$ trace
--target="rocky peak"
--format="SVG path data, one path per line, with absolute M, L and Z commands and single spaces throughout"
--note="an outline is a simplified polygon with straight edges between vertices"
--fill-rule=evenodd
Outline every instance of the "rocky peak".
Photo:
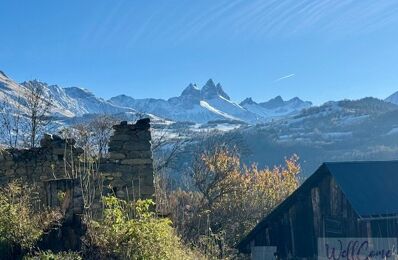
M 24 86 L 26 87 L 31 86 L 48 86 L 48 84 L 44 82 L 42 82 L 36 79 L 33 80 L 25 81 L 20 84 Z
M 218 94 L 219 95 L 223 97 L 228 100 L 230 100 L 230 99 L 229 95 L 226 94 L 222 88 L 221 84 L 219 82 L 216 86 L 216 87 Z
M 268 102 L 280 102 L 278 103 L 284 102 L 283 98 L 279 95 L 274 98 L 269 100 Z
M 203 87 L 201 91 L 201 94 L 206 98 L 211 98 L 217 95 L 217 90 L 215 85 L 212 79 L 209 79 Z
M 48 92 L 49 88 L 48 84 L 44 82 L 42 82 L 36 79 L 33 80 L 25 81 L 20 84 L 21 85 L 27 89 L 32 90 L 43 92 L 41 93 L 44 94 Z
M 249 97 L 245 99 L 239 104 L 242 106 L 249 105 L 258 104 L 250 97 Z
M 283 106 L 285 102 L 284 101 L 281 96 L 276 96 L 278 97 L 273 98 L 266 102 L 260 103 L 260 105 L 266 108 L 272 109 L 273 108 L 280 107 L 278 106 Z
M 199 97 L 200 95 L 200 91 L 196 84 L 194 84 L 190 83 L 183 91 L 181 95 L 182 96 L 190 96 Z
M 220 96 L 228 100 L 231 98 L 224 92 L 220 83 L 219 82 L 216 86 L 212 79 L 209 79 L 205 85 L 203 87 L 201 91 L 202 96 L 206 99 L 210 99 L 215 97 Z
M 297 97 L 295 97 L 287 101 L 287 103 L 292 104 L 296 106 L 304 105 L 309 106 L 313 105 L 312 104 L 312 102 L 307 101 L 303 101 L 303 100 Z

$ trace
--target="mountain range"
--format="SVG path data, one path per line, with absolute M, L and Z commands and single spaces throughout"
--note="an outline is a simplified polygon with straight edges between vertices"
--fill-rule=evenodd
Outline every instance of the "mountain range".
M 137 111 L 152 114 L 175 121 L 186 121 L 198 123 L 204 123 L 216 120 L 226 120 L 239 121 L 251 124 L 261 123 L 269 121 L 275 118 L 298 113 L 302 109 L 310 107 L 312 103 L 303 101 L 297 98 L 287 101 L 285 101 L 280 97 L 261 103 L 256 103 L 249 98 L 239 104 L 231 100 L 229 96 L 223 89 L 220 83 L 216 84 L 210 78 L 201 89 L 195 84 L 189 84 L 182 92 L 180 96 L 171 98 L 167 100 L 159 99 L 135 99 L 125 95 L 121 95 L 114 97 L 109 100 L 114 105 L 131 108 Z
M 107 100 L 97 97 L 91 92 L 86 89 L 75 87 L 70 87 L 64 88 L 57 85 L 49 85 L 46 83 L 35 80 L 18 83 L 7 77 L 4 72 L 0 72 L 0 99 L 17 101 L 19 97 L 23 97 L 29 86 L 38 86 L 44 89 L 45 97 L 52 101 L 54 115 L 67 118 L 78 117 L 88 114 L 112 114 L 128 112 L 133 113 L 142 113 L 158 117 L 177 122 L 182 121 L 197 123 L 205 123 L 218 120 L 232 121 L 250 124 L 264 123 L 275 119 L 297 114 L 302 110 L 311 107 L 311 102 L 303 101 L 296 97 L 290 100 L 285 101 L 279 96 L 265 102 L 256 103 L 252 98 L 248 98 L 239 103 L 232 101 L 230 97 L 223 89 L 220 83 L 216 84 L 210 78 L 201 89 L 195 84 L 189 84 L 182 92 L 180 96 L 167 99 L 169 100 L 151 98 L 139 99 L 124 95 L 119 95 Z
M 57 85 L 50 85 L 40 81 L 34 80 L 18 83 L 7 76 L 4 72 L 0 71 L 0 100 L 23 111 L 27 109 L 23 100 L 24 94 L 32 85 L 44 89 L 44 97 L 52 101 L 52 112 L 55 117 L 68 119 L 93 114 L 119 114 L 123 113 L 142 114 L 155 118 L 177 122 L 187 122 L 203 124 L 215 121 L 220 122 L 254 125 L 259 124 L 264 124 L 284 119 L 303 116 L 318 110 L 316 117 L 325 116 L 330 113 L 321 108 L 328 107 L 331 112 L 333 105 L 338 103 L 328 102 L 321 106 L 312 106 L 311 102 L 302 100 L 297 97 L 284 101 L 280 95 L 265 102 L 256 102 L 251 98 L 247 98 L 239 103 L 232 101 L 230 97 L 224 90 L 220 83 L 215 84 L 213 80 L 209 79 L 204 86 L 200 88 L 195 84 L 191 83 L 183 90 L 180 96 L 170 98 L 167 100 L 150 98 L 138 99 L 125 95 L 120 95 L 113 97 L 108 100 L 98 97 L 87 89 L 76 87 L 61 87 Z M 398 105 L 398 91 L 380 102 L 386 106 L 393 106 Z M 376 99 L 367 99 L 369 110 L 374 104 Z
M 23 112 L 27 111 L 23 97 L 30 86 L 38 86 L 44 89 L 44 96 L 53 102 L 52 112 L 60 126 L 88 120 L 97 114 L 113 114 L 125 120 L 144 115 L 152 118 L 155 135 L 157 130 L 166 127 L 171 136 L 180 136 L 181 132 L 186 136 L 194 138 L 205 129 L 217 130 L 223 134 L 230 134 L 241 137 L 249 153 L 241 157 L 247 164 L 256 163 L 260 166 L 282 164 L 285 157 L 295 153 L 300 156 L 303 173 L 309 174 L 324 161 L 361 160 L 389 160 L 398 158 L 398 91 L 383 100 L 371 97 L 353 100 L 330 101 L 318 106 L 313 106 L 311 102 L 295 98 L 284 100 L 279 96 L 265 102 L 256 102 L 250 97 L 238 103 L 233 101 L 220 84 L 215 84 L 211 79 L 201 88 L 194 84 L 189 84 L 180 95 L 166 100 L 149 98 L 137 99 L 124 95 L 116 96 L 107 100 L 98 97 L 86 89 L 75 87 L 64 88 L 57 85 L 51 85 L 35 80 L 17 83 L 0 71 L 0 104 L 6 104 Z M 190 158 L 182 158 L 181 164 L 187 163 Z M 186 168 L 183 164 L 179 169 Z

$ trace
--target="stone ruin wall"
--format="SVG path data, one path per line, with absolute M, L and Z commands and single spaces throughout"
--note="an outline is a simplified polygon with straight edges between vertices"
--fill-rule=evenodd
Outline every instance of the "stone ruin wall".
M 151 137 L 149 119 L 143 119 L 134 124 L 127 124 L 127 122 L 123 122 L 119 125 L 114 125 L 114 135 L 110 138 L 109 149 L 109 159 L 101 163 L 98 170 L 103 173 L 104 179 L 104 187 L 112 187 L 113 191 L 117 197 L 129 200 L 135 200 L 139 198 L 151 198 L 154 194 L 153 163 L 151 145 Z
M 42 200 L 48 206 L 57 206 L 56 198 L 59 191 L 71 193 L 72 198 L 69 206 L 76 213 L 81 213 L 83 203 L 81 186 L 79 179 L 74 178 L 79 161 L 79 157 L 83 152 L 82 148 L 75 147 L 75 141 L 70 139 L 63 139 L 57 136 L 45 135 L 39 148 L 29 149 L 8 149 L 0 151 L 0 187 L 16 179 L 21 179 L 26 182 L 37 186 Z M 133 124 L 123 123 L 113 126 L 114 132 L 109 144 L 109 158 L 101 160 L 98 166 L 98 172 L 101 177 L 102 187 L 101 192 L 105 195 L 111 192 L 121 199 L 135 200 L 139 198 L 150 198 L 154 196 L 153 170 L 150 125 L 149 119 L 142 119 Z M 101 208 L 99 199 L 93 204 L 93 208 Z

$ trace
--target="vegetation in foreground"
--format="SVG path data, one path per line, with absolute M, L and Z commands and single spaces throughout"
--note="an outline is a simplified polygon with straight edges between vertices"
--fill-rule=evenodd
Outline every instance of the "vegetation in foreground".
M 35 192 L 29 187 L 18 182 L 14 182 L 0 191 L 0 253 L 3 257 L 11 259 L 138 259 L 201 259 L 199 254 L 185 248 L 173 228 L 169 219 L 158 218 L 150 208 L 154 206 L 153 200 L 139 200 L 135 203 L 131 203 L 118 199 L 113 196 L 103 197 L 104 210 L 102 219 L 98 221 L 87 219 L 87 233 L 84 239 L 86 246 L 81 252 L 66 252 L 54 253 L 50 251 L 40 251 L 36 246 L 44 234 L 52 228 L 57 228 L 62 215 L 57 211 L 37 210 L 34 196 Z
M 241 165 L 238 151 L 222 145 L 210 151 L 202 153 L 194 162 L 192 166 L 191 179 L 193 187 L 192 191 L 172 190 L 159 184 L 164 181 L 158 175 L 156 193 L 158 206 L 151 200 L 139 200 L 135 203 L 121 200 L 113 196 L 102 197 L 104 207 L 101 220 L 86 218 L 87 234 L 82 238 L 85 245 L 81 252 L 42 252 L 35 245 L 51 228 L 57 228 L 62 217 L 60 211 L 37 209 L 37 194 L 34 189 L 16 181 L 0 191 L 0 249 L 3 255 L 19 256 L 28 259 L 234 259 L 239 257 L 234 247 L 257 223 L 298 186 L 298 174 L 300 169 L 296 155 L 286 161 L 286 165 L 282 167 L 259 169 L 254 165 L 250 166 Z M 163 218 L 155 214 L 154 208 L 161 212 L 167 212 L 169 218 Z
M 220 139 L 217 135 L 217 140 L 199 148 L 191 154 L 193 159 L 185 170 L 188 189 L 175 188 L 168 182 L 169 178 L 167 174 L 174 170 L 183 175 L 183 169 L 173 169 L 173 163 L 184 151 L 187 140 L 166 140 L 161 137 L 153 141 L 156 188 L 156 205 L 151 201 L 126 202 L 111 196 L 102 198 L 104 207 L 102 219 L 93 221 L 91 212 L 87 212 L 86 222 L 87 230 L 86 236 L 82 238 L 85 246 L 81 252 L 42 252 L 36 246 L 39 240 L 50 230 L 58 227 L 61 216 L 59 211 L 38 209 L 37 194 L 34 189 L 18 182 L 13 183 L 0 191 L 0 253 L 32 259 L 194 259 L 235 259 L 240 257 L 234 248 L 239 241 L 266 215 L 279 203 L 294 191 L 299 184 L 298 176 L 300 169 L 297 155 L 285 160 L 285 166 L 261 169 L 254 165 L 242 165 L 239 148 L 234 138 Z M 82 179 L 87 180 L 90 185 L 83 185 L 101 190 L 101 183 L 94 180 L 94 176 L 100 176 L 101 172 L 96 172 L 96 162 L 107 155 L 107 147 L 115 119 L 108 116 L 99 116 L 87 124 L 77 125 L 70 129 L 64 129 L 61 134 L 67 138 L 74 138 L 79 146 L 85 150 L 81 159 L 85 174 Z M 33 129 L 22 127 L 18 112 L 11 117 L 12 121 L 5 121 L 10 118 L 0 118 L 2 129 L 7 130 L 8 147 L 35 147 L 40 133 L 52 118 L 45 117 L 48 103 L 42 103 L 41 98 L 32 99 L 33 104 L 41 104 L 43 116 L 37 117 L 28 117 Z M 90 204 L 89 190 L 83 190 L 85 204 Z M 29 137 L 27 141 L 21 142 L 22 137 Z M 162 219 L 155 212 L 168 217 Z
M 206 258 L 227 259 L 239 257 L 235 249 L 237 244 L 252 228 L 276 206 L 295 190 L 299 184 L 299 176 L 300 168 L 297 155 L 285 160 L 285 166 L 270 168 L 260 169 L 255 165 L 248 166 L 242 165 L 237 149 L 224 145 L 220 145 L 199 155 L 194 162 L 191 171 L 192 190 L 168 190 L 163 179 L 158 176 L 156 197 L 158 201 L 158 210 L 169 214 L 178 232 L 185 242 L 198 249 Z
M 11 256 L 28 254 L 35 251 L 35 245 L 46 232 L 53 228 L 57 227 L 62 216 L 61 213 L 55 210 L 50 210 L 44 209 L 38 210 L 36 207 L 38 198 L 35 189 L 23 184 L 19 181 L 15 181 L 4 188 L 0 189 L 0 255 L 2 256 L 13 255 Z

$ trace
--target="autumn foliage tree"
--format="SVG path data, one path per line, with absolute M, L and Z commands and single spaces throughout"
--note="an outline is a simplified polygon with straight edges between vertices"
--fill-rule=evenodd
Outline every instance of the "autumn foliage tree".
M 255 165 L 247 166 L 241 163 L 238 149 L 225 145 L 219 145 L 213 149 L 201 153 L 194 161 L 191 174 L 194 191 L 174 191 L 169 194 L 170 208 L 173 221 L 186 241 L 191 241 L 203 251 L 207 256 L 224 257 L 232 254 L 234 246 L 266 215 L 279 203 L 294 191 L 299 185 L 298 175 L 300 171 L 300 167 L 298 163 L 298 157 L 295 155 L 284 161 L 286 165 L 260 169 Z

